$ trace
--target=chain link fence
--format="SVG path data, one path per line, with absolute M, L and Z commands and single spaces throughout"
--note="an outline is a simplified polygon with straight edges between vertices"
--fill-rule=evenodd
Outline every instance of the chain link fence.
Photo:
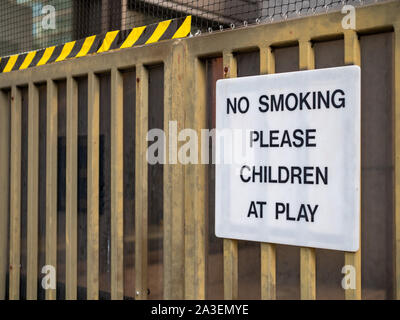
M 229 28 L 236 28 L 258 23 L 268 23 L 284 19 L 292 19 L 306 15 L 319 14 L 339 10 L 346 4 L 359 6 L 387 0 L 203 0 L 197 1 L 181 0 L 46 0 L 0 0 L 0 57 L 61 44 L 66 42 L 83 38 L 90 35 L 101 34 L 111 30 L 123 30 L 158 22 L 164 20 L 192 15 L 192 34 L 197 35 L 201 33 L 225 30 Z

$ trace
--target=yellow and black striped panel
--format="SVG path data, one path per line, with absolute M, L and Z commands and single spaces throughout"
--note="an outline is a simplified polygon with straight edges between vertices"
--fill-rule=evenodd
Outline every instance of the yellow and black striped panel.
M 0 58 L 0 73 L 26 69 L 30 67 L 39 66 L 68 59 L 82 57 L 91 54 L 96 54 L 113 50 L 127 48 L 140 45 L 148 44 L 170 39 L 174 39 L 186 37 L 190 33 L 191 27 L 191 15 L 183 18 L 168 20 L 158 23 L 146 26 L 121 31 L 119 30 L 107 32 L 107 34 L 90 36 L 83 39 L 66 43 L 62 45 L 49 47 L 48 48 L 21 54 L 12 55 L 8 57 Z

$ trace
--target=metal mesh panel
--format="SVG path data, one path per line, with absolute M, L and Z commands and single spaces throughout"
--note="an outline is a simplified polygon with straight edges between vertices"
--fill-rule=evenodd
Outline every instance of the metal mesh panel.
M 0 5 L 0 56 L 4 56 L 61 44 L 73 40 L 77 40 L 90 35 L 104 33 L 111 30 L 131 28 L 146 25 L 164 20 L 192 15 L 193 35 L 197 35 L 201 33 L 219 31 L 234 28 L 245 27 L 252 24 L 263 23 L 270 23 L 274 21 L 339 10 L 346 4 L 358 6 L 386 0 L 201 0 L 197 1 L 189 0 L 46 0 L 1 0 Z

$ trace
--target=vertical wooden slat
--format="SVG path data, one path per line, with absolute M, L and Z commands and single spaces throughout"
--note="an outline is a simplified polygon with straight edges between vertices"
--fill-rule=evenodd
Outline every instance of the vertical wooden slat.
M 201 163 L 194 167 L 194 190 L 196 196 L 194 206 L 194 213 L 195 235 L 194 239 L 195 243 L 195 265 L 194 282 L 195 286 L 194 295 L 194 299 L 205 299 L 206 285 L 205 271 L 206 267 L 206 226 L 206 217 L 208 205 L 208 165 Z M 208 120 L 207 122 L 206 83 L 206 74 L 205 65 L 199 59 L 195 59 L 195 70 L 196 81 L 195 94 L 197 103 L 196 108 L 196 112 L 191 111 L 195 117 L 195 128 L 198 134 L 198 137 L 201 137 L 201 130 L 207 128 Z
M 77 84 L 74 78 L 70 76 L 67 79 L 67 93 L 66 97 L 67 101 L 66 120 L 66 208 L 66 300 L 77 300 L 77 237 L 78 191 L 78 93 Z
M 356 272 L 356 289 L 349 289 L 345 290 L 345 299 L 361 299 L 361 213 L 360 216 L 360 247 L 358 251 L 354 253 L 350 252 L 345 252 L 345 265 L 350 265 L 354 267 Z M 352 30 L 346 30 L 344 34 L 345 52 L 344 51 L 345 65 L 361 65 L 361 56 L 359 40 L 356 31 Z M 360 189 L 361 187 L 361 180 L 360 182 Z
M 276 248 L 275 244 L 265 243 L 261 243 L 261 300 L 276 300 Z
M 99 126 L 100 122 L 99 107 L 100 107 L 99 100 L 100 95 L 99 88 L 99 78 L 91 71 L 88 76 L 88 152 L 87 156 L 88 160 L 87 169 L 88 176 L 87 183 L 87 299 L 96 301 L 99 297 L 99 142 Z
M 205 262 L 206 258 L 205 243 L 206 217 L 208 205 L 207 169 L 207 165 L 200 163 L 196 164 L 189 164 L 185 166 L 185 299 L 205 299 Z M 197 58 L 190 57 L 187 74 L 194 76 L 188 83 L 188 92 L 194 92 L 194 98 L 186 103 L 187 107 L 185 121 L 185 127 L 195 129 L 200 140 L 201 134 L 201 130 L 207 128 L 206 79 L 205 64 Z M 201 160 L 200 155 L 202 151 L 199 147 L 199 154 L 197 161 Z
M 185 187 L 184 165 L 178 160 L 177 164 L 173 165 L 171 169 L 172 173 L 172 217 L 171 243 L 172 247 L 171 258 L 172 262 L 171 267 L 172 276 L 171 299 L 184 299 L 184 215 Z M 170 106 L 172 116 L 169 120 L 177 121 L 177 130 L 178 134 L 185 127 L 184 96 L 182 93 L 185 89 L 186 56 L 185 49 L 183 42 L 175 45 L 172 51 L 172 68 L 171 79 L 172 89 L 171 93 L 172 103 Z
M 10 187 L 9 183 L 10 165 L 9 161 L 10 153 L 10 106 L 8 93 L 6 93 L 0 90 L 0 300 L 4 300 L 6 296 L 6 280 L 8 268 L 8 249 L 9 205 L 9 187 Z
M 184 168 L 185 172 L 185 223 L 184 227 L 185 255 L 185 289 L 184 291 L 186 300 L 194 299 L 195 295 L 195 254 L 196 256 L 195 245 L 195 199 L 197 195 L 194 189 L 196 181 L 194 179 L 195 164 L 186 164 Z M 194 114 L 198 111 L 195 104 L 198 97 L 197 96 L 192 100 L 194 104 L 190 103 L 186 104 L 186 108 L 185 127 L 193 129 L 195 125 Z M 195 92 L 195 85 L 194 64 L 191 60 L 188 64 L 187 74 L 192 78 L 187 83 L 189 92 Z
M 224 263 L 224 298 L 228 300 L 233 300 L 238 298 L 238 241 L 233 239 L 223 239 Z M 236 60 L 232 52 L 228 51 L 224 51 L 223 56 L 224 78 L 232 78 L 237 76 L 237 67 Z
M 58 136 L 58 114 L 57 91 L 57 84 L 52 80 L 47 80 L 47 96 L 46 141 L 46 264 L 54 267 L 57 273 L 57 166 Z M 52 300 L 56 299 L 56 289 L 46 289 L 46 300 Z
M 171 253 L 172 249 L 171 232 L 172 234 L 172 198 L 169 193 L 172 192 L 172 172 L 171 167 L 169 164 L 169 153 L 173 151 L 175 145 L 170 145 L 169 141 L 169 123 L 171 116 L 171 109 L 168 107 L 172 104 L 171 92 L 173 85 L 170 80 L 172 67 L 172 58 L 170 55 L 164 65 L 164 120 L 165 144 L 166 148 L 164 155 L 165 164 L 163 167 L 163 217 L 164 221 L 163 228 L 164 235 L 163 236 L 163 263 L 164 267 L 163 274 L 163 299 L 171 299 L 172 283 L 172 275 L 171 271 L 172 259 Z
M 136 69 L 136 111 L 135 156 L 135 275 L 136 299 L 142 300 L 147 299 L 147 289 L 148 243 L 148 166 L 146 156 L 147 149 L 146 136 L 148 129 L 148 70 L 142 65 L 138 65 Z
M 32 83 L 29 84 L 28 110 L 28 170 L 27 221 L 27 300 L 36 300 L 37 298 L 38 261 L 38 220 L 39 198 L 38 188 L 39 186 L 39 97 L 38 88 Z
M 301 289 L 300 296 L 301 294 L 301 299 L 306 300 L 316 300 L 316 257 L 314 248 L 306 248 L 302 247 L 300 250 L 300 283 Z
M 394 173 L 394 182 L 395 190 L 394 194 L 395 200 L 395 210 L 394 214 L 395 224 L 395 250 L 394 255 L 395 259 L 395 295 L 396 299 L 400 299 L 400 21 L 395 25 L 394 42 L 394 154 L 395 164 Z
M 261 243 L 261 299 L 265 300 L 269 300 L 276 299 L 276 248 L 275 244 L 267 243 Z M 265 46 L 260 46 L 260 74 L 270 74 L 275 73 L 275 61 L 273 51 L 271 47 L 267 45 L 263 45 Z
M 178 42 L 173 46 L 171 59 L 164 66 L 165 99 L 164 110 L 164 130 L 166 133 L 168 144 L 167 152 L 168 164 L 163 166 L 164 174 L 164 216 L 165 220 L 164 231 L 164 299 L 184 299 L 184 256 L 185 252 L 184 245 L 185 187 L 185 169 L 183 164 L 175 157 L 177 147 L 176 142 L 169 138 L 176 139 L 170 135 L 170 124 L 176 123 L 178 132 L 184 128 L 185 117 L 184 106 L 184 99 L 185 85 L 186 51 L 183 42 Z
M 21 147 L 22 105 L 20 90 L 14 85 L 11 90 L 11 143 L 10 166 L 10 249 L 9 284 L 9 300 L 18 300 L 20 292 L 20 242 L 21 220 Z
M 229 300 L 233 300 L 238 298 L 238 241 L 233 239 L 224 239 L 223 243 L 224 261 L 224 299 Z
M 195 198 L 193 177 L 194 175 L 194 165 L 185 165 L 185 190 L 187 191 L 185 194 L 185 224 L 184 228 L 185 242 L 185 299 L 190 300 L 194 299 L 195 293 L 195 246 L 195 224 L 194 217 L 195 213 L 194 206 Z M 193 128 L 193 125 L 190 113 L 188 113 L 187 116 L 186 123 L 185 123 L 187 127 Z
M 306 300 L 316 299 L 316 257 L 314 248 L 300 248 L 300 293 L 301 299 L 308 299 Z M 311 41 L 303 39 L 299 41 L 299 70 L 314 69 L 314 54 Z
M 114 67 L 111 73 L 111 298 L 122 300 L 124 295 L 123 283 L 123 81 L 121 73 Z

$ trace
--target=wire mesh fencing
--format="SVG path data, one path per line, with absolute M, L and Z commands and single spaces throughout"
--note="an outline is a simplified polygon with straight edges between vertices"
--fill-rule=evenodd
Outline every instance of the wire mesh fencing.
M 154 23 L 164 20 L 183 17 L 188 15 L 192 15 L 192 35 L 248 26 L 253 24 L 268 23 L 284 19 L 291 19 L 307 15 L 318 14 L 339 10 L 345 5 L 359 6 L 388 0 L 203 0 L 197 1 L 185 0 L 42 0 L 0 0 L 0 56 L 4 56 L 52 46 L 113 30 L 124 30 Z

